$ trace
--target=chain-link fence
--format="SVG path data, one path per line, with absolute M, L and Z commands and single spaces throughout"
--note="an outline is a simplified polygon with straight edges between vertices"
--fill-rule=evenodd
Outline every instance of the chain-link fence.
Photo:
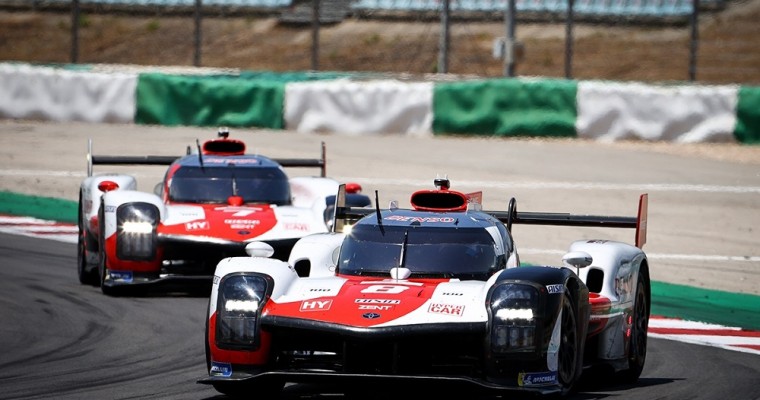
M 284 72 L 309 70 L 365 72 L 440 77 L 450 74 L 486 77 L 526 76 L 654 82 L 689 81 L 704 84 L 760 84 L 760 23 L 760 0 L 297 0 L 0 0 L 0 60 L 45 63 L 100 63 L 213 67 Z

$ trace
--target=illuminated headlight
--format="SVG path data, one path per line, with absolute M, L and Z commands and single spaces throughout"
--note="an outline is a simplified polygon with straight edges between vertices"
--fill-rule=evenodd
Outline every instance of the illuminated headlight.
M 268 284 L 264 276 L 236 274 L 225 277 L 220 284 L 219 294 L 217 306 L 217 313 L 216 342 L 219 347 L 243 347 L 250 349 L 258 345 L 258 323 L 261 307 L 267 294 Z
M 122 230 L 124 233 L 141 234 L 147 234 L 152 233 L 154 227 L 152 223 L 147 222 L 127 221 L 122 224 Z
M 532 286 L 512 283 L 507 283 L 495 287 L 491 294 L 489 302 L 492 317 L 490 335 L 492 351 L 497 353 L 516 352 L 529 352 L 535 350 L 536 342 L 536 320 L 539 303 L 539 297 L 538 290 Z
M 129 203 L 121 206 L 117 209 L 117 255 L 120 259 L 143 260 L 151 260 L 155 258 L 157 245 L 156 228 L 160 218 L 160 214 L 157 207 L 149 203 Z

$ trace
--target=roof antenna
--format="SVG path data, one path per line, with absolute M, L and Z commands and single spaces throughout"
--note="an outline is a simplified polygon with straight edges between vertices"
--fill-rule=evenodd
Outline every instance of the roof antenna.
M 375 200 L 376 212 L 377 222 L 378 226 L 380 229 L 381 234 L 384 234 L 384 229 L 382 224 L 381 211 L 379 205 L 379 191 L 375 189 Z
M 408 239 L 408 230 L 405 230 L 404 238 L 402 243 L 400 256 L 399 263 L 399 268 L 405 268 L 406 262 L 406 255 Z
M 198 151 L 199 163 L 202 170 L 204 170 L 203 156 L 202 155 L 201 146 L 198 139 L 196 137 L 196 143 Z

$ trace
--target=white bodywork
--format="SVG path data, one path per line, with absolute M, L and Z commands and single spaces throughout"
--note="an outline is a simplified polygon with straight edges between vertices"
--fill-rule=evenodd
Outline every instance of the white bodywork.
M 159 209 L 162 223 L 166 225 L 179 224 L 203 218 L 203 208 L 190 205 L 165 205 L 160 196 L 153 193 L 137 191 L 136 179 L 132 176 L 123 174 L 101 174 L 86 178 L 81 184 L 82 200 L 82 219 L 88 229 L 94 229 L 88 222 L 96 220 L 102 199 L 106 215 L 106 238 L 116 231 L 114 212 L 119 205 L 131 202 L 144 202 L 153 204 Z M 334 179 L 319 177 L 290 177 L 292 206 L 282 206 L 275 209 L 279 225 L 258 239 L 264 240 L 275 238 L 292 229 L 287 227 L 293 224 L 309 225 L 308 233 L 326 232 L 323 215 L 326 207 L 325 198 L 336 193 L 339 185 Z M 118 184 L 119 189 L 106 193 L 101 192 L 97 186 L 104 181 L 111 181 Z

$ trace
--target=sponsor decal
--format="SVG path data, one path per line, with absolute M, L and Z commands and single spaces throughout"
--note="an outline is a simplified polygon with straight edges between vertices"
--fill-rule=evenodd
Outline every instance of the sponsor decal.
M 433 223 L 452 223 L 456 221 L 456 219 L 452 217 L 429 217 L 407 216 L 402 216 L 396 215 L 383 218 L 386 220 L 394 221 L 411 222 L 417 222 L 424 223 L 422 222 Z
M 210 230 L 210 225 L 208 221 L 196 221 L 192 222 L 189 222 L 185 224 L 185 229 L 188 231 Z
M 332 300 L 306 300 L 301 303 L 300 307 L 300 311 L 304 312 L 311 311 L 325 311 L 330 309 L 332 304 Z
M 303 223 L 297 223 L 291 222 L 289 223 L 284 223 L 283 226 L 285 230 L 290 230 L 301 231 L 305 232 L 309 230 L 309 224 Z
M 358 298 L 360 299 L 355 299 L 355 303 L 360 304 L 392 304 L 390 305 L 400 304 L 401 301 L 397 299 L 385 299 L 363 298 Z
M 547 292 L 550 294 L 560 294 L 564 292 L 564 286 L 561 284 L 554 284 L 550 285 L 546 285 Z
M 114 213 L 116 210 L 116 206 L 110 205 L 109 207 L 108 205 L 104 207 L 104 211 L 108 213 Z
M 522 372 L 518 374 L 518 385 L 522 387 L 551 385 L 557 383 L 557 371 L 546 371 L 548 372 L 530 373 L 526 373 Z
M 230 377 L 232 374 L 232 367 L 230 363 L 212 362 L 209 374 L 212 376 L 217 376 Z
M 379 313 L 369 312 L 370 313 L 366 313 L 362 314 L 362 317 L 366 319 L 375 319 L 380 318 L 381 315 Z
M 122 282 L 131 283 L 133 280 L 133 273 L 130 271 L 109 271 L 109 275 L 113 280 Z
M 367 304 L 360 304 L 358 307 L 359 310 L 366 310 L 385 311 L 389 311 L 393 309 L 395 307 L 392 305 L 387 305 Z
M 235 229 L 239 230 L 244 229 L 255 229 L 261 222 L 260 220 L 248 219 L 224 219 L 224 223 L 229 225 L 231 229 Z
M 428 310 L 429 313 L 435 313 L 442 314 L 459 316 L 463 315 L 464 310 L 465 306 L 463 305 L 457 305 L 437 303 L 431 303 Z
M 247 165 L 255 165 L 260 164 L 260 160 L 253 158 L 237 158 L 232 160 L 225 158 L 218 158 L 214 157 L 204 156 L 203 162 L 209 164 L 224 164 Z

